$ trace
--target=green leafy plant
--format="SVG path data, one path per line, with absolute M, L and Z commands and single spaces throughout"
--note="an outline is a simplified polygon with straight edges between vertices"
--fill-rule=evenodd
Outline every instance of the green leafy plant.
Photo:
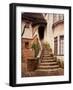
M 46 42 L 45 44 L 46 48 L 50 49 L 50 44 Z
M 39 48 L 40 49 L 39 43 L 35 44 L 36 43 L 33 43 L 31 48 L 33 48 L 35 52 L 35 56 L 36 58 L 39 52 Z

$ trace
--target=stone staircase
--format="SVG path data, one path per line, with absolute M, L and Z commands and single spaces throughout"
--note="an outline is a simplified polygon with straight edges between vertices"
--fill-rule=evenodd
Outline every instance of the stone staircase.
M 36 71 L 40 73 L 39 74 L 43 76 L 44 75 L 52 75 L 50 76 L 55 75 L 59 75 L 64 73 L 62 68 L 61 68 L 59 64 L 52 54 L 49 53 L 51 53 L 48 48 L 44 45 L 43 48 L 42 54 L 40 59 L 40 63 L 39 63 Z M 43 75 L 43 73 L 44 73 L 44 74 Z
M 26 76 L 32 77 L 35 76 L 53 76 L 64 75 L 64 69 L 62 69 L 57 61 L 54 57 L 53 55 L 48 48 L 44 45 L 43 44 L 43 49 L 40 60 L 38 61 L 40 61 L 38 65 L 36 70 L 31 72 L 28 72 Z

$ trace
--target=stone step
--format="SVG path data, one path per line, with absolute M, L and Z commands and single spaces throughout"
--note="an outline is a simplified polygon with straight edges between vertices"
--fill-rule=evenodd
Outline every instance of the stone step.
M 49 54 L 43 54 L 42 57 L 51 57 L 51 55 Z
M 42 56 L 50 56 L 50 54 L 48 53 L 43 53 Z
M 53 62 L 57 62 L 55 60 L 51 59 L 49 60 L 42 60 L 40 61 L 44 63 Z
M 55 76 L 64 75 L 64 69 L 60 68 L 56 69 L 38 69 L 34 71 L 36 72 L 29 72 L 31 73 L 27 76 Z
M 43 62 L 45 63 L 40 63 L 40 65 L 48 66 L 49 65 L 58 65 L 58 63 L 56 62 L 49 62 L 47 63 Z
M 49 49 L 45 48 L 43 48 L 43 51 L 47 51 L 51 52 Z
M 47 49 L 44 49 L 43 52 L 52 52 Z
M 47 70 L 47 72 L 51 71 L 55 71 L 63 69 L 61 68 L 55 68 L 53 69 L 38 69 L 35 71 L 42 71 L 46 72 Z
M 42 53 L 49 53 L 49 51 L 42 51 Z
M 48 55 L 45 54 L 41 56 L 44 57 L 48 58 L 46 57 L 50 58 L 54 58 L 54 55 L 52 54 L 46 54 Z
M 54 57 L 49 56 L 51 57 L 49 57 L 45 57 L 45 56 L 41 58 L 44 60 L 54 59 Z
M 52 69 L 59 68 L 59 65 L 48 66 L 50 65 L 46 66 L 41 65 L 37 67 L 39 68 L 37 69 Z

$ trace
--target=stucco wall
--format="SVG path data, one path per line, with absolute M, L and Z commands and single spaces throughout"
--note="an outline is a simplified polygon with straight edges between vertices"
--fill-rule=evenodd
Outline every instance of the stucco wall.
M 49 43 L 51 48 L 52 48 L 52 52 L 54 53 L 54 37 L 56 37 L 57 35 L 58 39 L 58 54 L 57 58 L 63 60 L 64 60 L 64 56 L 59 56 L 59 37 L 60 35 L 64 35 L 64 23 L 62 22 L 58 24 L 53 28 L 52 29 L 53 23 L 53 14 L 47 14 L 45 18 L 47 22 L 47 25 L 45 29 L 44 36 L 44 42 L 48 42 Z
M 44 42 L 48 42 L 49 43 L 51 48 L 52 48 L 52 52 L 54 53 L 54 34 L 52 29 L 53 19 L 53 14 L 47 14 L 45 20 L 46 18 L 47 24 L 47 26 L 45 30 L 44 41 Z
M 59 53 L 59 37 L 62 35 L 64 35 L 64 23 L 62 23 L 58 24 L 55 28 L 54 26 L 53 32 L 54 30 L 54 37 L 58 37 L 58 54 L 57 58 L 61 60 L 62 61 L 64 61 L 64 56 L 60 56 Z
M 57 59 L 61 59 L 59 60 L 64 61 L 64 56 L 57 56 Z
M 53 32 L 54 30 L 54 37 L 62 35 L 64 35 L 64 25 L 65 24 L 62 23 L 58 24 L 55 28 L 54 26 Z
M 58 39 L 58 56 L 59 54 L 59 37 L 62 35 L 64 35 L 64 25 L 65 24 L 62 23 L 58 24 L 55 28 L 54 26 L 53 32 L 54 30 L 54 37 L 57 37 Z

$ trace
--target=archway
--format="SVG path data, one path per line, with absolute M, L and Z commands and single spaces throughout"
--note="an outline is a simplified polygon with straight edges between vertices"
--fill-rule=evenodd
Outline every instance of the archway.
M 43 26 L 39 26 L 38 31 L 39 37 L 41 41 L 44 39 L 44 33 L 45 27 Z

